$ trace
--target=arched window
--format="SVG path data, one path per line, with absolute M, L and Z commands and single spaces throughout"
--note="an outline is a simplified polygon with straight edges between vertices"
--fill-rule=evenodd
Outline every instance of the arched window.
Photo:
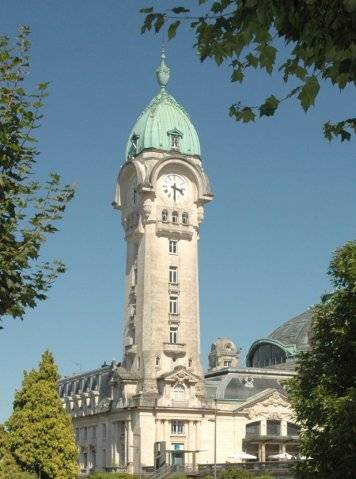
M 187 225 L 189 221 L 189 218 L 188 213 L 184 212 L 183 211 L 182 218 L 182 224 Z
M 156 363 L 155 361 L 156 365 L 156 366 L 160 366 L 160 358 L 158 355 L 156 358 Z
M 174 400 L 177 401 L 184 401 L 185 399 L 185 389 L 183 385 L 181 384 L 177 384 L 174 388 Z
M 272 344 L 265 343 L 259 345 L 254 352 L 249 365 L 256 367 L 267 367 L 271 365 L 282 363 L 286 363 L 286 354 L 284 350 L 280 347 Z
M 172 222 L 174 223 L 178 223 L 178 213 L 177 211 L 173 211 L 172 216 Z
M 163 211 L 162 209 L 162 222 L 167 222 L 168 220 L 168 212 L 165 208 Z

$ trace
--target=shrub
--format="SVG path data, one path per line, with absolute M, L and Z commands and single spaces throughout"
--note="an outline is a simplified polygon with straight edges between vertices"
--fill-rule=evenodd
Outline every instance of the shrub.
M 250 479 L 254 477 L 254 475 L 250 472 L 246 470 L 242 469 L 234 468 L 230 468 L 226 470 L 223 470 L 219 475 L 219 479 Z
M 93 472 L 95 473 L 90 474 L 89 479 L 136 479 L 136 476 L 131 474 L 120 472 Z
M 219 479 L 270 479 L 274 479 L 273 476 L 264 473 L 260 474 L 257 472 L 251 472 L 247 470 L 243 469 L 235 468 L 229 468 L 229 469 L 222 471 L 219 475 Z

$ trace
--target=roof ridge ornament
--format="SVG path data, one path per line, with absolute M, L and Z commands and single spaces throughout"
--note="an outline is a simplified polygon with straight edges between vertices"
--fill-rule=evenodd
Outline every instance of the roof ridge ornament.
M 157 69 L 156 72 L 157 80 L 160 86 L 161 90 L 161 91 L 165 91 L 165 88 L 168 83 L 170 76 L 170 69 L 167 64 L 166 65 L 165 58 L 166 58 L 164 48 L 163 49 L 162 47 L 160 59 L 161 57 L 160 65 Z

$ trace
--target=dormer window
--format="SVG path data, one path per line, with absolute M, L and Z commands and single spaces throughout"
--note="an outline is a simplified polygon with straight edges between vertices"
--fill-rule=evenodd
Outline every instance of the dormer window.
M 171 148 L 174 149 L 179 149 L 179 137 L 175 135 L 172 135 L 171 138 Z
M 180 148 L 181 140 L 183 136 L 181 132 L 177 129 L 175 129 L 168 132 L 167 133 L 170 139 L 170 148 L 174 150 L 179 150 Z
M 162 222 L 167 222 L 168 220 L 168 212 L 165 208 L 163 211 L 162 209 Z
M 182 224 L 184 225 L 188 225 L 189 219 L 188 213 L 184 212 L 183 211 L 182 218 Z
M 130 139 L 131 145 L 130 151 L 131 155 L 132 156 L 136 154 L 137 154 L 138 148 L 138 143 L 139 135 L 138 135 L 135 133 L 134 132 Z

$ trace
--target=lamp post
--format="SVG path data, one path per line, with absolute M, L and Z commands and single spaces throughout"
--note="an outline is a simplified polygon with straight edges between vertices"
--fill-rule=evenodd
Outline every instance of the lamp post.
M 214 403 L 215 407 L 214 418 L 214 479 L 217 479 L 217 399 L 215 396 Z
M 215 396 L 214 403 L 214 419 L 209 420 L 207 421 L 214 422 L 214 464 L 213 469 L 214 475 L 214 479 L 217 479 L 217 399 Z

